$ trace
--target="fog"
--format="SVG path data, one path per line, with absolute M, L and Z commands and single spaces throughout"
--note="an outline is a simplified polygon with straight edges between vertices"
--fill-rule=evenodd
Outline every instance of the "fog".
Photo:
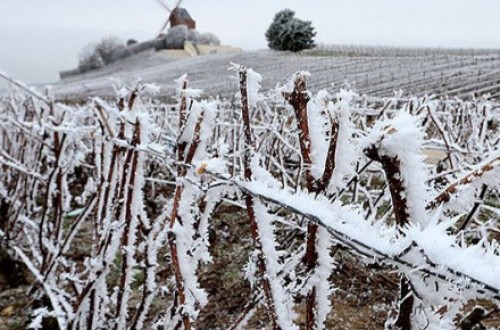
M 326 44 L 348 44 L 423 47 L 486 48 L 500 48 L 500 20 L 496 17 L 500 11 L 500 2 L 492 0 L 445 0 L 435 1 L 427 0 L 413 1 L 391 0 L 355 0 L 349 1 L 327 0 L 304 1 L 292 0 L 255 0 L 251 1 L 217 0 L 213 1 L 195 0 L 185 0 L 182 4 L 197 22 L 199 32 L 213 32 L 221 38 L 222 43 L 246 49 L 266 48 L 265 32 L 276 12 L 284 8 L 290 8 L 296 11 L 297 17 L 312 21 L 317 33 L 316 42 Z M 35 83 L 56 81 L 60 70 L 76 67 L 79 53 L 86 44 L 112 34 L 124 40 L 130 38 L 144 40 L 154 37 L 168 15 L 154 0 L 47 0 L 43 1 L 23 0 L 1 0 L 0 5 L 0 69 L 28 83 Z M 175 1 L 166 1 L 171 7 Z

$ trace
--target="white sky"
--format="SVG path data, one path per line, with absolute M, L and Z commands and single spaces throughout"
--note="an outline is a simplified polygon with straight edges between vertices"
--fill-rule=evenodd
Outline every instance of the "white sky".
M 458 47 L 500 48 L 500 0 L 289 0 L 184 0 L 182 4 L 197 22 L 197 29 L 201 32 L 214 32 L 223 43 L 248 49 L 266 48 L 265 32 L 276 12 L 285 8 L 294 9 L 298 18 L 312 21 L 317 33 L 316 42 L 328 44 L 358 44 L 402 46 Z M 6 71 L 28 83 L 53 81 L 58 79 L 58 70 L 76 67 L 79 51 L 87 44 L 108 35 L 115 35 L 124 40 L 131 38 L 144 40 L 155 36 L 166 18 L 166 13 L 152 0 L 0 0 L 0 70 Z M 176 0 L 164 0 L 172 7 Z

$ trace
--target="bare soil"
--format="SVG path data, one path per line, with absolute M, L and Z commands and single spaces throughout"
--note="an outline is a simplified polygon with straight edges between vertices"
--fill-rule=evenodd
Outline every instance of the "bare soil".
M 200 273 L 201 284 L 209 293 L 209 303 L 201 312 L 195 325 L 195 329 L 228 329 L 242 314 L 246 306 L 254 297 L 254 293 L 244 275 L 244 267 L 252 250 L 252 243 L 245 212 L 237 207 L 222 206 L 213 217 L 210 237 L 213 262 L 203 267 Z M 332 309 L 327 320 L 327 329 L 338 330 L 367 330 L 384 329 L 384 324 L 387 318 L 394 313 L 394 305 L 398 292 L 398 274 L 381 268 L 376 265 L 365 265 L 343 250 L 336 253 L 338 265 L 331 277 L 331 285 L 336 289 L 332 297 Z M 29 305 L 32 301 L 26 296 L 31 284 L 21 281 L 12 281 L 17 276 L 6 276 L 3 268 L 0 272 L 0 330 L 16 330 L 25 329 L 29 321 Z M 253 314 L 248 323 L 246 329 L 270 329 L 265 310 L 259 306 L 252 308 Z M 486 325 L 493 329 L 500 329 L 500 315 L 493 312 Z M 298 315 L 297 323 L 303 328 L 305 323 L 300 297 L 297 297 Z M 33 282 L 33 278 L 19 271 L 19 275 Z M 479 302 L 487 308 L 493 308 L 486 302 Z M 472 308 L 477 302 L 472 302 L 468 308 Z M 163 309 L 158 304 L 154 309 Z M 171 272 L 167 270 L 165 275 Z

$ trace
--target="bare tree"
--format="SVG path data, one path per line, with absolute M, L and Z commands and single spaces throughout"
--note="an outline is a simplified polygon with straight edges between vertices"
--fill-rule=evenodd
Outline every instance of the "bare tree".
M 98 68 L 110 63 L 113 57 L 113 53 L 118 50 L 125 48 L 123 41 L 116 37 L 110 36 L 111 37 L 104 38 L 100 41 L 96 43 L 92 43 L 88 45 L 84 48 L 80 54 L 79 59 L 79 67 L 82 72 Z

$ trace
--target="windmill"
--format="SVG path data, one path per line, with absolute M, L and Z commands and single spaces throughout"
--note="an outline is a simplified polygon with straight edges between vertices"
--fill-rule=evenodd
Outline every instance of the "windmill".
M 160 36 L 169 24 L 173 27 L 177 25 L 185 25 L 191 29 L 195 29 L 196 25 L 194 21 L 186 10 L 186 9 L 179 7 L 182 1 L 183 0 L 178 0 L 172 10 L 170 8 L 163 0 L 155 0 L 158 5 L 168 13 L 168 17 L 162 26 L 157 35 Z

